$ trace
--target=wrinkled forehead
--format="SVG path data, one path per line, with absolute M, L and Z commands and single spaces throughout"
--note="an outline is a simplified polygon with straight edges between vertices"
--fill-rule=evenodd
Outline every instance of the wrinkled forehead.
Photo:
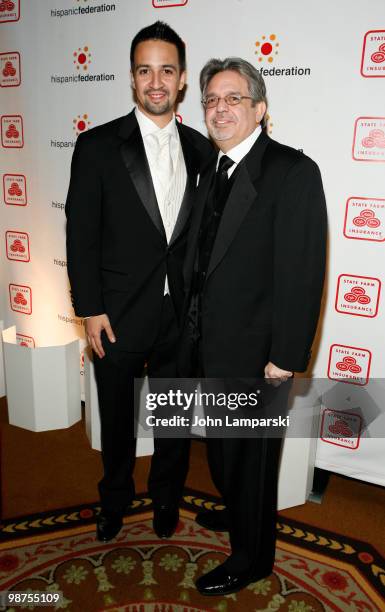
M 206 90 L 206 95 L 226 95 L 234 93 L 244 94 L 248 94 L 248 82 L 245 77 L 236 71 L 232 70 L 226 70 L 215 74 L 208 82 Z

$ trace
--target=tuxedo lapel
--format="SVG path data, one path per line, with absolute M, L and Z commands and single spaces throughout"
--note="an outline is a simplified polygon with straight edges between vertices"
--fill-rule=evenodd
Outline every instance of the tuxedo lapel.
M 197 189 L 195 197 L 196 202 L 194 208 L 191 225 L 189 233 L 186 257 L 184 269 L 185 283 L 187 287 L 190 285 L 197 248 L 198 239 L 204 211 L 210 188 L 215 173 L 216 165 L 215 161 L 206 168 L 202 170 L 198 189 Z
M 177 125 L 187 174 L 187 178 L 185 190 L 176 222 L 170 241 L 170 245 L 172 245 L 180 235 L 185 227 L 191 213 L 192 208 L 196 192 L 196 179 L 198 172 L 200 162 L 199 157 L 199 153 L 194 146 L 186 136 L 183 126 L 177 121 Z
M 207 272 L 207 278 L 213 272 L 224 256 L 231 243 L 234 239 L 247 213 L 258 194 L 255 186 L 261 173 L 261 164 L 263 156 L 269 141 L 268 137 L 263 131 L 250 151 L 240 163 L 238 168 L 236 177 L 224 209 L 213 248 Z
M 118 135 L 125 140 L 121 145 L 120 150 L 124 163 L 128 171 L 143 205 L 155 226 L 166 241 L 166 235 L 158 205 L 156 196 L 141 134 L 134 112 L 133 110 L 123 121 Z

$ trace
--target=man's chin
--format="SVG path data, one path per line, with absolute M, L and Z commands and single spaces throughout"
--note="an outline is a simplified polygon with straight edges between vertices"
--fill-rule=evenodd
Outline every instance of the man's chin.
M 155 115 L 161 115 L 169 113 L 172 109 L 171 104 L 170 106 L 169 102 L 160 104 L 152 104 L 148 102 L 144 105 L 144 107 L 148 113 Z
M 210 136 L 215 140 L 213 141 L 220 142 L 225 141 L 230 139 L 233 137 L 233 133 L 230 133 L 228 130 L 224 129 L 219 130 L 215 129 L 217 130 L 211 130 L 210 132 Z

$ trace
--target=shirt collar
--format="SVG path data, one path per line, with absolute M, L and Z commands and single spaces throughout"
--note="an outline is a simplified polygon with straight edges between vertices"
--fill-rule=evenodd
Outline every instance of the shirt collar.
M 262 131 L 261 127 L 259 124 L 255 129 L 250 135 L 237 145 L 225 153 L 223 151 L 219 151 L 217 162 L 217 169 L 219 164 L 219 161 L 223 155 L 227 155 L 231 159 L 237 164 L 245 157 L 255 143 L 259 136 Z
M 159 126 L 155 123 L 146 115 L 142 112 L 136 106 L 135 111 L 135 115 L 138 122 L 141 133 L 143 138 L 150 134 L 153 134 L 158 132 L 163 131 L 168 133 L 178 139 L 178 132 L 175 120 L 175 114 L 172 118 L 168 124 L 163 128 L 159 128 Z

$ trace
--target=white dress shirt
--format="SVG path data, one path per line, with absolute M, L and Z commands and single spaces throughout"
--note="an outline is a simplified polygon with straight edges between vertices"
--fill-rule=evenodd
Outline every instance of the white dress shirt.
M 185 190 L 187 178 L 187 174 L 178 130 L 175 121 L 175 115 L 171 120 L 164 128 L 160 128 L 148 117 L 136 108 L 135 113 L 141 133 L 150 170 L 154 188 L 159 208 L 166 234 L 167 241 L 169 242 L 176 223 Z M 159 172 L 160 167 L 158 159 L 159 153 L 158 136 L 165 133 L 169 135 L 170 155 L 172 163 L 172 172 L 167 183 Z M 168 280 L 166 276 L 164 294 L 169 293 L 168 286 Z
M 157 142 L 154 136 L 162 132 L 169 134 L 170 142 L 170 154 L 172 162 L 174 176 L 176 171 L 181 148 L 178 130 L 176 125 L 174 115 L 171 120 L 164 128 L 160 128 L 148 117 L 136 107 L 135 112 L 143 140 L 146 154 L 149 165 L 154 188 L 161 216 L 168 240 L 170 239 L 172 231 L 175 225 L 183 195 L 179 202 L 171 201 L 171 206 L 167 206 L 166 202 L 170 184 L 166 185 L 159 174 L 157 160 L 159 151 Z

